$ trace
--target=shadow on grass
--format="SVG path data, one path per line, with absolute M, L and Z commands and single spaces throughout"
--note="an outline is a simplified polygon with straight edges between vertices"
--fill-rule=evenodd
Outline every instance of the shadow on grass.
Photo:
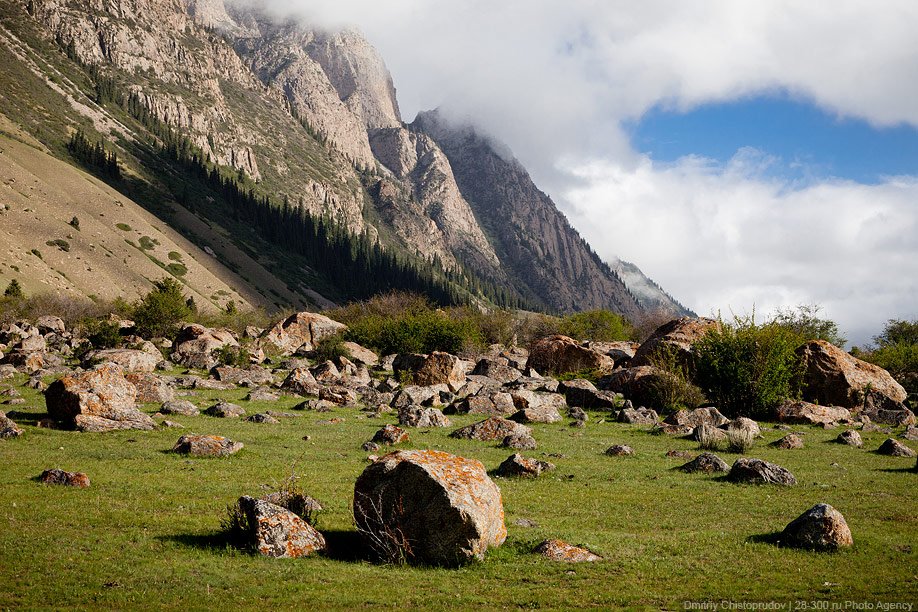
M 349 530 L 330 530 L 321 532 L 327 544 L 327 550 L 321 555 L 332 560 L 354 563 L 367 562 L 378 562 L 377 558 L 367 546 L 357 531 Z M 221 552 L 232 549 L 246 553 L 246 549 L 233 546 L 230 535 L 225 531 L 216 531 L 202 534 L 174 534 L 158 536 L 155 538 L 161 541 L 174 543 L 182 546 L 212 552 Z
M 6 416 L 18 424 L 22 425 L 37 426 L 38 422 L 49 417 L 48 413 L 42 413 L 28 412 L 13 410 L 15 411 L 6 412 Z M 1 410 L 4 406 L 0 406 Z
M 219 551 L 223 551 L 231 547 L 228 536 L 225 531 L 217 531 L 215 532 L 200 534 L 175 534 L 156 536 L 157 540 L 178 544 L 186 547 L 215 552 Z
M 749 543 L 768 544 L 775 546 L 782 546 L 781 537 L 783 532 L 779 531 L 763 534 L 757 534 L 747 537 L 745 541 Z
M 883 468 L 876 470 L 880 472 L 891 473 L 918 473 L 918 467 L 912 466 L 904 466 L 906 467 L 892 468 Z

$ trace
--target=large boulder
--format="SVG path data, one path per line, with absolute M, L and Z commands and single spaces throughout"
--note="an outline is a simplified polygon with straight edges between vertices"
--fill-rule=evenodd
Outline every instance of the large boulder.
M 107 431 L 119 429 L 131 429 L 152 430 L 155 426 L 153 420 L 135 407 L 136 387 L 125 378 L 122 368 L 116 364 L 106 363 L 88 372 L 66 376 L 52 383 L 45 392 L 47 410 L 50 417 L 68 427 L 86 431 Z
M 813 340 L 796 349 L 803 368 L 803 399 L 820 405 L 841 406 L 847 408 L 862 408 L 868 411 L 880 409 L 900 410 L 907 397 L 905 389 L 884 369 L 856 358 L 826 341 Z
M 711 319 L 698 317 L 684 317 L 669 322 L 661 326 L 645 341 L 641 345 L 629 363 L 630 367 L 653 365 L 656 357 L 663 351 L 668 351 L 672 352 L 678 364 L 688 367 L 693 367 L 693 345 L 705 335 L 708 331 L 721 328 L 717 321 Z
M 304 367 L 300 367 L 292 370 L 282 384 L 281 388 L 299 395 L 306 396 L 318 396 L 320 392 L 320 387 L 317 381 L 309 369 Z
M 379 362 L 379 356 L 374 352 L 354 342 L 347 341 L 342 343 L 342 347 L 346 350 L 352 361 L 357 364 L 361 364 L 370 367 L 376 366 Z
M 287 356 L 292 355 L 297 352 L 308 352 L 314 350 L 319 341 L 325 338 L 333 336 L 346 330 L 347 326 L 320 314 L 305 312 L 301 312 L 292 315 L 283 321 L 279 322 L 261 336 L 262 342 L 274 346 L 283 354 Z
M 227 346 L 238 347 L 238 342 L 230 331 L 217 329 L 211 329 L 199 324 L 191 324 L 185 326 L 179 333 L 174 343 L 171 358 L 174 362 L 190 367 L 201 369 L 210 369 L 218 364 L 218 360 L 215 356 L 215 351 Z
M 830 425 L 843 421 L 850 420 L 851 414 L 848 409 L 837 406 L 826 406 L 814 404 L 804 401 L 787 400 L 776 409 L 776 416 L 778 420 L 785 423 L 802 424 Z
M 157 364 L 163 360 L 161 354 L 153 355 L 145 351 L 133 349 L 106 349 L 88 353 L 84 362 L 90 364 L 109 362 L 115 363 L 122 367 L 123 370 L 129 372 L 144 372 L 151 373 L 155 371 Z
M 300 558 L 325 550 L 326 544 L 323 536 L 307 522 L 295 513 L 285 508 L 267 501 L 259 500 L 244 495 L 238 501 L 239 509 L 246 517 L 246 524 L 249 530 L 250 543 L 259 555 L 275 558 Z
M 522 372 L 510 365 L 506 358 L 500 358 L 484 357 L 477 362 L 471 374 L 477 376 L 484 376 L 504 384 L 512 382 L 518 379 L 522 376 Z
M 414 385 L 423 386 L 429 386 L 445 384 L 455 393 L 465 382 L 465 368 L 463 362 L 457 357 L 448 353 L 436 351 L 427 356 L 413 355 L 405 356 L 401 355 L 395 360 L 393 367 L 397 378 L 408 376 Z
M 532 347 L 526 365 L 526 370 L 533 369 L 542 374 L 552 374 L 557 375 L 588 370 L 593 370 L 603 373 L 610 373 L 614 367 L 614 360 L 606 355 L 583 346 L 571 338 L 563 335 L 555 335 L 539 339 Z
M 366 468 L 355 484 L 353 508 L 357 528 L 374 550 L 387 560 L 405 559 L 410 562 L 449 566 L 460 565 L 483 557 L 488 547 L 502 545 L 507 535 L 500 489 L 489 478 L 481 462 L 433 450 L 396 451 L 384 456 Z
M 853 539 L 849 528 L 842 514 L 828 504 L 817 504 L 787 525 L 780 537 L 781 544 L 793 547 L 823 551 L 832 551 L 853 545 Z

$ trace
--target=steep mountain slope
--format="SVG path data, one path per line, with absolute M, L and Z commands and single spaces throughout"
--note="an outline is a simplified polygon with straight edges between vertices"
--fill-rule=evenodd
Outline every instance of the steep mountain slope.
M 399 112 L 395 88 L 384 61 L 357 31 L 327 32 L 298 23 L 277 21 L 256 8 L 225 4 L 223 0 L 4 0 L 0 7 L 0 101 L 10 120 L 38 139 L 52 155 L 71 162 L 78 161 L 66 146 L 76 129 L 118 157 L 122 177 L 111 185 L 198 246 L 212 248 L 231 269 L 232 285 L 249 300 L 283 305 L 347 300 L 392 286 L 428 291 L 439 300 L 508 304 L 555 311 L 608 308 L 634 318 L 649 308 L 681 309 L 662 292 L 642 290 L 635 299 L 619 276 L 596 256 L 517 162 L 500 157 L 488 140 L 467 129 L 451 129 L 431 113 L 406 126 Z M 644 278 L 630 269 L 628 278 Z

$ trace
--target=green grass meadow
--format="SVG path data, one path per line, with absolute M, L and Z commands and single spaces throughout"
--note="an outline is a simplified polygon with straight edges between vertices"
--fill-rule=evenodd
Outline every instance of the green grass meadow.
M 482 561 L 457 570 L 378 565 L 361 558 L 350 509 L 354 481 L 367 464 L 361 444 L 395 415 L 373 419 L 352 406 L 327 413 L 301 412 L 274 425 L 208 417 L 169 417 L 186 428 L 90 434 L 36 428 L 45 410 L 43 396 L 23 386 L 22 376 L 10 381 L 28 401 L 25 406 L 2 406 L 26 431 L 20 438 L 0 442 L 0 609 L 61 608 L 96 609 L 352 609 L 413 608 L 438 609 L 593 608 L 684 609 L 683 601 L 918 601 L 918 479 L 914 459 L 884 457 L 871 452 L 888 436 L 864 433 L 864 450 L 830 443 L 840 431 L 805 427 L 805 450 L 780 450 L 766 446 L 786 433 L 764 425 L 765 438 L 748 455 L 779 463 L 797 475 L 798 486 L 787 488 L 734 485 L 714 476 L 684 474 L 674 469 L 688 460 L 665 457 L 669 450 L 698 450 L 693 441 L 649 434 L 647 428 L 603 421 L 603 413 L 592 413 L 584 430 L 562 423 L 532 427 L 540 448 L 523 454 L 555 463 L 558 469 L 536 480 L 495 479 L 502 491 L 508 529 L 507 542 Z M 328 555 L 295 560 L 264 559 L 226 547 L 219 533 L 226 506 L 243 494 L 259 495 L 272 489 L 293 471 L 303 488 L 326 506 L 317 523 L 331 545 Z M 831 503 L 845 515 L 856 542 L 852 549 L 833 554 L 781 549 L 766 539 L 817 502 Z M 407 448 L 434 448 L 481 460 L 490 471 L 511 453 L 495 444 L 451 439 L 448 430 L 412 430 Z M 225 459 L 190 459 L 167 452 L 182 433 L 220 434 L 245 443 L 242 452 Z M 535 544 L 551 536 L 588 547 L 605 558 L 601 563 L 572 565 L 552 563 L 530 553 Z M 268 409 L 288 411 L 300 400 L 291 396 L 271 403 L 242 401 L 246 389 L 223 392 L 198 390 L 190 399 L 203 408 L 222 398 L 237 402 L 251 414 Z M 46 468 L 87 472 L 93 485 L 85 490 L 43 485 L 33 480 Z M 634 457 L 607 457 L 602 452 L 613 443 L 632 445 Z M 456 427 L 478 420 L 465 416 L 452 419 Z M 539 525 L 521 528 L 513 522 L 525 518 Z M 738 455 L 718 453 L 730 464 Z M 335 416 L 344 423 L 322 424 Z

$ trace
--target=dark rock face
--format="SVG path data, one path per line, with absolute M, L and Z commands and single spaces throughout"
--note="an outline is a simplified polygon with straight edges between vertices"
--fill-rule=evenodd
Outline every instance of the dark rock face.
M 51 418 L 67 427 L 93 432 L 101 432 L 122 429 L 152 430 L 155 426 L 153 419 L 135 408 L 136 388 L 126 380 L 120 366 L 108 363 L 88 372 L 63 377 L 50 385 L 45 394 L 47 409 Z
M 823 405 L 834 405 L 849 408 L 867 407 L 867 411 L 881 409 L 900 410 L 907 397 L 905 390 L 888 372 L 877 366 L 858 359 L 825 341 L 815 340 L 807 343 L 797 350 L 805 372 L 803 380 L 804 388 L 803 395 L 804 399 Z
M 800 548 L 822 551 L 833 551 L 853 545 L 853 539 L 849 528 L 842 514 L 828 504 L 817 504 L 787 525 L 781 535 L 780 541 L 783 545 Z
M 243 443 L 233 441 L 224 437 L 212 435 L 191 435 L 182 435 L 172 448 L 172 452 L 189 455 L 197 457 L 223 457 L 236 453 L 244 447 Z
M 534 550 L 535 553 L 554 561 L 570 563 L 591 562 L 601 561 L 603 558 L 585 548 L 574 546 L 561 540 L 553 539 L 542 541 Z
M 300 558 L 325 550 L 326 544 L 323 536 L 297 514 L 281 506 L 265 501 L 245 496 L 239 499 L 239 508 L 246 516 L 253 547 L 260 555 L 275 558 Z
M 733 465 L 727 477 L 732 482 L 752 484 L 774 484 L 788 486 L 795 485 L 797 482 L 795 477 L 787 470 L 777 465 L 759 459 L 749 458 L 739 458 Z
M 505 436 L 500 445 L 505 448 L 511 448 L 519 450 L 533 450 L 537 448 L 537 444 L 534 438 L 530 434 L 524 433 L 515 433 Z
M 897 457 L 915 457 L 918 453 L 914 450 L 902 443 L 892 438 L 889 438 L 883 442 L 876 452 L 879 454 Z
M 385 558 L 403 558 L 409 561 L 436 565 L 455 566 L 483 557 L 488 547 L 501 545 L 507 536 L 500 491 L 487 475 L 480 462 L 437 451 L 427 451 L 398 451 L 382 457 L 366 468 L 355 484 L 354 501 L 354 517 L 358 529 L 377 552 Z
M 622 401 L 618 395 L 613 392 L 598 390 L 589 380 L 575 379 L 567 381 L 562 381 L 559 386 L 559 390 L 564 394 L 568 405 L 595 410 L 612 410 L 618 407 Z
M 728 464 L 715 454 L 707 452 L 703 452 L 694 459 L 678 468 L 683 472 L 690 473 L 702 472 L 703 473 L 725 473 L 730 471 Z
M 75 487 L 80 488 L 86 488 L 90 486 L 90 481 L 87 475 L 81 472 L 69 472 L 55 468 L 46 470 L 38 477 L 40 481 L 45 484 L 50 484 Z

